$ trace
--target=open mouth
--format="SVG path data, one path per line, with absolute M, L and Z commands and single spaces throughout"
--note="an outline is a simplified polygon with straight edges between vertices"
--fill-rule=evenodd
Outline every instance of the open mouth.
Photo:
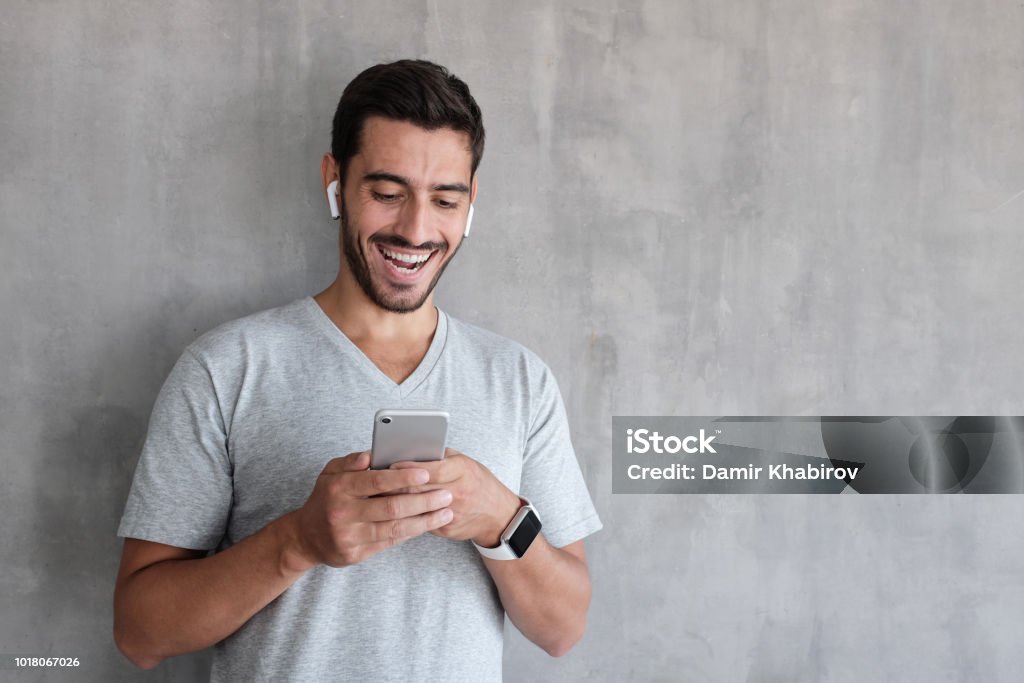
M 436 250 L 428 252 L 409 253 L 399 252 L 388 248 L 378 244 L 377 248 L 385 260 L 398 274 L 407 276 L 419 272 L 433 257 L 437 252 Z

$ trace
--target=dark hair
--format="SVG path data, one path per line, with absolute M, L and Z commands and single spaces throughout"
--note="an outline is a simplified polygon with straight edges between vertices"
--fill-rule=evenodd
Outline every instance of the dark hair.
M 375 65 L 363 71 L 348 84 L 341 97 L 333 119 L 331 152 L 339 167 L 343 184 L 349 161 L 359 152 L 362 132 L 366 118 L 376 115 L 394 120 L 409 122 L 428 130 L 448 128 L 468 134 L 471 144 L 472 158 L 471 173 L 475 174 L 483 154 L 485 135 L 481 113 L 466 84 L 439 65 L 423 60 L 402 60 L 392 63 Z

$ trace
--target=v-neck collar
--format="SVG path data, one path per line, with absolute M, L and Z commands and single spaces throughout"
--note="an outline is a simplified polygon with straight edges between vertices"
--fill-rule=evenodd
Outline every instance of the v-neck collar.
M 447 334 L 447 316 L 441 309 L 437 308 L 438 317 L 436 327 L 429 348 L 419 364 L 412 373 L 399 384 L 385 374 L 330 318 L 312 296 L 306 296 L 303 302 L 318 326 L 337 342 L 342 350 L 352 357 L 377 382 L 392 390 L 397 390 L 401 398 L 408 397 L 427 378 L 439 359 L 445 345 Z

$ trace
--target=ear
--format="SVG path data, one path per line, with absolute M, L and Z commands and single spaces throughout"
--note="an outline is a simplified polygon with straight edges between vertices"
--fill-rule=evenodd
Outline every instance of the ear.
M 321 174 L 332 218 L 337 219 L 340 217 L 339 204 L 339 195 L 340 191 L 339 184 L 340 183 L 337 170 L 337 165 L 332 155 L 328 153 L 322 158 L 321 167 Z

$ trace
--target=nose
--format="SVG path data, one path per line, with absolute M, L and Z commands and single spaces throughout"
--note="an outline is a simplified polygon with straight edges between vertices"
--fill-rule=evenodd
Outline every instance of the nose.
M 398 234 L 408 241 L 410 245 L 417 246 L 434 240 L 434 232 L 431 224 L 430 203 L 414 196 L 405 203 L 395 227 Z

